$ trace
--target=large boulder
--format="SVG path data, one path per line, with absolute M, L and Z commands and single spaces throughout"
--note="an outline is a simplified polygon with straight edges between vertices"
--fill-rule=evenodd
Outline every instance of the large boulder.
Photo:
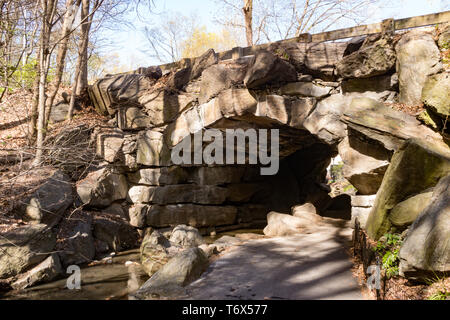
M 65 219 L 61 222 L 60 229 L 58 235 L 57 249 L 63 266 L 76 265 L 90 262 L 94 259 L 95 253 L 94 238 L 92 232 L 93 227 L 92 216 L 90 213 L 83 211 L 77 211 L 69 217 Z
M 140 249 L 140 258 L 141 264 L 145 272 L 150 276 L 151 276 L 167 263 L 170 259 L 177 251 L 173 249 L 171 244 L 167 238 L 158 231 L 156 230 L 151 232 L 147 232 L 141 244 Z
M 332 87 L 320 86 L 311 82 L 292 82 L 294 83 L 289 83 L 280 88 L 280 92 L 282 95 L 301 96 L 307 97 L 322 98 L 330 94 Z
M 118 109 L 117 116 L 117 123 L 119 128 L 125 130 L 131 130 L 144 129 L 151 125 L 151 120 L 145 112 L 139 107 L 134 106 L 130 107 L 129 106 Z
M 147 168 L 141 169 L 133 173 L 128 174 L 128 179 L 131 183 L 147 185 L 151 186 L 166 185 L 178 184 L 185 183 L 188 178 L 188 173 L 184 168 L 176 166 L 171 167 L 153 168 Z
M 181 184 L 179 185 L 170 185 L 158 187 L 135 186 L 131 188 L 128 193 L 129 195 L 129 199 L 134 203 L 151 203 L 164 205 L 165 204 L 187 203 L 204 204 L 221 204 L 225 202 L 229 191 L 225 188 L 217 186 L 202 186 L 186 184 Z
M 117 161 L 123 160 L 122 147 L 124 143 L 124 133 L 119 129 L 115 129 L 111 130 L 103 130 L 97 134 L 97 140 L 96 151 L 97 155 L 101 157 L 110 163 Z
M 220 93 L 220 92 L 235 86 L 242 84 L 248 68 L 249 63 L 249 59 L 237 59 L 220 63 L 219 64 L 213 65 L 203 71 L 200 83 L 199 103 L 201 104 L 205 103 Z
M 375 201 L 376 195 L 358 195 L 351 197 L 351 226 L 354 228 L 357 222 L 358 222 L 361 228 L 365 229 L 367 220 L 373 205 Z
M 196 228 L 184 225 L 179 225 L 174 228 L 171 235 L 169 240 L 171 243 L 184 248 L 196 247 L 204 244 L 204 241 L 198 230 Z
M 431 276 L 435 277 L 450 272 L 450 208 L 450 175 L 441 179 L 435 188 L 432 196 L 431 203 L 422 212 L 410 228 L 399 253 L 400 263 L 399 269 L 401 275 L 409 277 L 423 277 L 428 278 Z
M 260 51 L 255 54 L 253 62 L 249 68 L 243 82 L 247 88 L 256 88 L 275 83 L 290 82 L 296 81 L 297 77 L 297 73 L 294 67 L 290 64 L 268 51 Z
M 170 151 L 164 144 L 163 138 L 163 134 L 157 131 L 149 130 L 144 133 L 139 135 L 137 142 L 137 153 L 136 160 L 138 164 L 153 166 L 169 165 L 171 160 L 170 159 Z
M 152 126 L 158 126 L 169 122 L 176 118 L 177 115 L 191 105 L 195 99 L 195 96 L 191 94 L 177 93 L 165 88 L 166 89 L 159 89 L 147 92 L 139 98 L 139 102 L 145 112 L 148 116 L 148 120 Z
M 88 88 L 88 92 L 91 99 L 97 112 L 103 115 L 114 115 L 119 107 L 124 104 L 138 103 L 139 99 L 147 90 L 151 88 L 153 81 L 148 77 L 141 74 L 120 74 L 113 76 L 108 76 L 95 82 L 93 85 Z
M 336 64 L 337 73 L 344 78 L 366 78 L 384 74 L 392 70 L 395 65 L 396 59 L 392 38 L 388 36 L 373 35 L 366 38 L 360 49 L 346 56 Z
M 442 137 L 431 129 L 421 124 L 415 117 L 393 109 L 376 100 L 368 98 L 355 98 L 344 112 L 341 118 L 343 122 L 347 124 L 354 134 L 362 138 L 371 140 L 388 150 L 393 151 L 397 150 L 406 139 L 418 137 L 433 144 L 442 143 Z
M 56 238 L 51 229 L 46 224 L 35 224 L 33 225 L 27 225 L 19 227 L 1 235 L 0 240 L 0 279 L 6 278 L 14 276 L 35 265 L 43 261 L 54 248 L 56 243 Z
M 422 91 L 422 100 L 425 105 L 429 109 L 434 113 L 445 119 L 450 115 L 450 72 L 442 73 L 428 77 L 425 82 Z
M 232 206 L 225 206 L 197 205 L 187 203 L 189 204 L 167 205 L 153 205 L 149 207 L 146 216 L 146 225 L 158 228 L 173 225 L 186 224 L 195 227 L 202 227 L 226 225 L 231 225 L 235 223 L 237 212 L 237 208 Z
M 395 206 L 408 198 L 436 185 L 439 179 L 447 175 L 450 171 L 450 149 L 444 144 L 426 144 L 420 140 L 411 140 L 406 141 L 401 147 L 393 156 L 390 164 L 384 176 L 380 189 L 377 194 L 376 200 L 368 219 L 367 224 L 368 235 L 373 239 L 377 240 L 390 229 L 391 224 L 389 218 L 390 213 Z
M 296 216 L 274 212 L 270 212 L 267 216 L 267 225 L 263 231 L 266 236 L 274 237 L 279 236 L 286 236 L 300 233 L 309 232 L 316 224 L 320 222 L 320 216 L 311 213 L 306 211 L 300 211 L 296 213 Z
M 77 183 L 77 192 L 81 200 L 85 205 L 102 208 L 107 207 L 115 201 L 125 199 L 127 195 L 128 186 L 127 181 L 125 176 L 121 174 L 113 172 L 107 168 L 105 168 L 89 173 L 86 178 Z
M 12 288 L 18 290 L 22 290 L 26 288 L 43 282 L 47 282 L 51 281 L 61 274 L 63 270 L 62 269 L 58 255 L 54 253 L 38 265 L 25 273 L 19 276 L 17 280 L 11 284 Z
M 433 190 L 425 190 L 424 192 L 413 196 L 397 204 L 391 211 L 389 215 L 389 219 L 392 224 L 397 227 L 403 228 L 408 226 L 412 224 L 416 219 L 421 212 L 428 206 L 432 198 Z
M 93 219 L 93 234 L 95 238 L 104 242 L 108 245 L 109 250 L 117 252 L 137 247 L 139 238 L 139 235 L 136 229 L 134 228 L 127 222 L 121 218 L 111 215 L 101 214 L 96 214 Z
M 440 31 L 440 34 L 438 40 L 438 44 L 441 49 L 445 50 L 450 48 L 450 23 L 445 24 Z
M 431 34 L 416 30 L 413 30 L 403 35 L 397 44 L 395 48 L 397 55 L 397 65 L 396 67 L 399 79 L 399 87 L 400 89 L 399 102 L 410 105 L 417 105 L 421 104 L 422 89 L 428 76 L 438 73 L 442 69 L 442 65 L 440 61 L 440 52 Z
M 366 195 L 376 194 L 381 184 L 385 172 L 389 164 L 389 154 L 384 148 L 380 148 L 377 144 L 369 144 L 349 134 L 338 146 L 338 150 L 343 162 L 344 162 L 343 171 L 344 178 L 346 179 L 358 190 L 359 194 Z
M 57 171 L 37 189 L 26 202 L 26 206 L 24 208 L 24 219 L 36 223 L 42 223 L 52 225 L 58 223 L 68 207 L 72 204 L 73 200 L 72 191 L 72 184 L 69 177 L 61 171 Z
M 179 253 L 160 269 L 146 282 L 139 289 L 134 295 L 135 298 L 140 299 L 148 299 L 154 297 L 160 298 L 163 297 L 169 297 L 175 293 L 179 293 L 181 289 L 200 277 L 202 273 L 206 270 L 208 264 L 208 260 L 202 249 L 196 247 L 194 248 L 187 249 Z

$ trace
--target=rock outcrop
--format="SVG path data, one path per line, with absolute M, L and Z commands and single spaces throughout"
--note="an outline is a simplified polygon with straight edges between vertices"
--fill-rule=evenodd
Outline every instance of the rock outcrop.
M 432 276 L 438 276 L 450 272 L 450 252 L 448 249 L 450 245 L 450 207 L 448 199 L 450 198 L 450 175 L 442 178 L 436 186 L 432 195 L 430 204 L 421 212 L 408 231 L 407 236 L 400 250 L 400 274 L 410 277 L 415 277 L 423 279 Z

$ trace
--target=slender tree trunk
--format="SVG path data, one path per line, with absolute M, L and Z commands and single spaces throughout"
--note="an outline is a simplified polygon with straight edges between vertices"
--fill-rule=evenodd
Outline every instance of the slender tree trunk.
M 37 129 L 38 108 L 39 100 L 39 93 L 40 71 L 40 52 L 39 50 L 38 56 L 37 63 L 35 67 L 36 69 L 36 74 L 33 85 L 33 95 L 31 111 L 31 115 L 29 127 L 29 141 L 32 142 L 35 140 Z
M 61 83 L 64 70 L 65 66 L 65 62 L 67 53 L 69 40 L 69 36 L 72 29 L 75 17 L 79 6 L 81 1 L 71 0 L 67 0 L 66 5 L 66 12 L 64 18 L 63 26 L 61 30 L 61 41 L 58 46 L 58 51 L 56 61 L 57 66 L 56 69 L 56 78 L 54 82 L 54 87 L 49 96 L 47 103 L 45 114 L 45 124 L 47 128 L 48 123 L 50 116 L 52 107 Z
M 79 50 L 80 50 L 79 56 L 81 59 L 80 71 L 80 75 L 78 79 L 78 83 L 76 93 L 79 96 L 83 90 L 88 87 L 88 54 L 89 34 L 91 25 L 92 17 L 90 14 L 90 0 L 82 0 L 81 20 L 86 19 L 86 22 L 81 25 L 81 42 Z
M 81 34 L 78 58 L 76 67 L 74 83 L 70 100 L 68 116 L 68 120 L 72 120 L 75 104 L 76 96 L 80 94 L 88 85 L 87 76 L 88 49 L 89 39 L 89 34 L 94 12 L 90 13 L 90 0 L 82 0 L 81 21 L 86 20 L 86 22 L 82 24 L 81 30 Z
M 244 6 L 242 10 L 243 10 L 245 22 L 246 35 L 247 45 L 252 47 L 253 43 L 253 29 L 252 25 L 253 5 L 253 1 L 251 0 L 244 0 Z
M 41 0 L 42 6 L 42 21 L 40 45 L 39 64 L 40 69 L 39 86 L 38 112 L 37 127 L 36 155 L 32 166 L 37 166 L 41 164 L 42 160 L 45 134 L 45 108 L 46 96 L 45 92 L 47 87 L 47 78 L 49 67 L 51 54 L 49 47 L 52 26 L 52 22 L 55 14 L 57 0 Z

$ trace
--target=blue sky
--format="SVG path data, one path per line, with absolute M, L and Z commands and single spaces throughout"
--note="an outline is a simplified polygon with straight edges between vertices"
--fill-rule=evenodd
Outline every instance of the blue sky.
M 145 47 L 145 40 L 140 33 L 140 29 L 146 24 L 131 16 L 131 21 L 134 21 L 134 30 L 129 30 L 115 31 L 107 36 L 114 41 L 112 41 L 114 45 L 107 49 L 109 53 L 113 52 L 118 54 L 121 64 L 131 69 L 143 66 L 158 64 L 159 63 L 142 52 Z M 367 8 L 373 12 L 368 23 L 374 23 L 392 17 L 397 19 L 402 18 L 438 12 L 450 7 L 450 0 L 393 0 L 392 8 L 380 10 L 376 8 Z M 167 10 L 180 12 L 184 15 L 189 15 L 193 12 L 199 17 L 201 24 L 206 26 L 209 31 L 215 31 L 217 27 L 212 20 L 213 16 L 220 8 L 214 0 L 154 0 L 157 5 L 156 11 L 160 12 Z M 148 16 L 150 21 L 156 17 Z

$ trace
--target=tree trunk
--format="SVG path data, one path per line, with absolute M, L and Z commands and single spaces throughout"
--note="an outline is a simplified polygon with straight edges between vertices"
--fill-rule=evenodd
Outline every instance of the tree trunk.
M 242 10 L 243 10 L 245 22 L 246 35 L 247 43 L 248 47 L 253 45 L 253 30 L 252 23 L 253 5 L 252 0 L 244 0 L 244 6 Z
M 40 69 L 39 86 L 38 112 L 37 127 L 36 156 L 33 162 L 33 166 L 41 165 L 43 153 L 45 131 L 45 109 L 47 81 L 47 77 L 49 68 L 51 53 L 49 49 L 50 39 L 53 20 L 55 13 L 57 0 L 41 0 L 42 6 L 42 18 L 41 35 L 39 52 L 39 65 Z
M 37 130 L 38 107 L 39 101 L 39 93 L 40 71 L 40 52 L 39 50 L 38 56 L 37 63 L 35 67 L 36 69 L 36 74 L 35 79 L 33 85 L 33 95 L 31 111 L 31 117 L 29 127 L 29 141 L 32 142 L 34 141 L 36 136 Z
M 66 57 L 68 48 L 69 38 L 73 26 L 74 20 L 78 10 L 81 0 L 67 0 L 66 5 L 66 13 L 65 11 L 63 26 L 61 30 L 61 40 L 58 46 L 58 51 L 56 61 L 57 66 L 56 69 L 56 78 L 54 82 L 54 87 L 48 98 L 47 103 L 45 114 L 45 126 L 47 127 L 51 112 L 52 107 L 61 83 L 64 70 Z
M 90 0 L 82 0 L 81 21 L 86 20 L 81 26 L 81 34 L 79 52 L 79 57 L 81 60 L 80 71 L 80 75 L 78 79 L 78 83 L 77 88 L 76 95 L 80 95 L 83 90 L 88 87 L 88 53 L 89 35 L 91 24 L 92 18 L 92 14 L 90 17 Z
M 90 0 L 82 0 L 81 21 L 86 21 L 82 24 L 81 31 L 80 45 L 79 48 L 78 57 L 75 74 L 74 85 L 72 89 L 72 92 L 69 106 L 68 119 L 72 120 L 75 104 L 75 99 L 77 95 L 80 95 L 83 90 L 87 88 L 88 84 L 87 75 L 88 51 L 89 38 L 89 34 L 94 12 L 90 13 Z M 97 6 L 96 4 L 93 10 L 96 10 Z

